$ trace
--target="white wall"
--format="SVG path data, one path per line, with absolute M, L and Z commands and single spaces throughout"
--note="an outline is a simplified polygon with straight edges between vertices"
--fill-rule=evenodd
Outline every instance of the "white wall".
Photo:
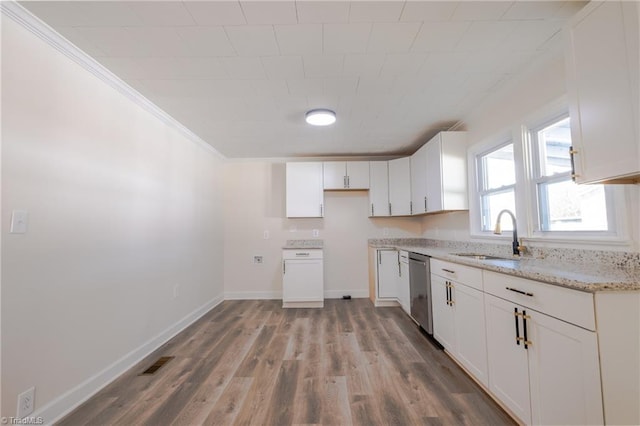
M 4 15 L 2 25 L 2 307 L 2 416 L 16 416 L 16 396 L 33 385 L 36 389 L 36 412 L 48 409 L 49 414 L 80 398 L 148 350 L 179 327 L 219 299 L 223 291 L 223 264 L 222 165 L 214 155 L 138 106 Z M 9 234 L 10 214 L 15 208 L 29 211 L 29 226 L 27 234 Z M 178 296 L 174 298 L 174 286 L 179 285 Z M 77 394 L 64 394 L 75 388 Z
M 325 294 L 330 297 L 340 297 L 344 294 L 350 294 L 354 297 L 368 297 L 368 274 L 367 243 L 368 238 L 417 237 L 421 231 L 419 218 L 379 218 L 371 219 L 367 217 L 369 204 L 367 191 L 325 192 L 325 217 L 321 219 L 285 219 L 285 166 L 283 162 L 260 161 L 230 162 L 225 165 L 225 294 L 231 298 L 254 297 L 281 297 L 281 249 L 287 239 L 312 239 L 312 229 L 318 229 L 325 246 Z M 264 263 L 259 265 L 252 264 L 254 255 L 264 255 Z M 269 232 L 269 240 L 263 239 L 265 230 Z

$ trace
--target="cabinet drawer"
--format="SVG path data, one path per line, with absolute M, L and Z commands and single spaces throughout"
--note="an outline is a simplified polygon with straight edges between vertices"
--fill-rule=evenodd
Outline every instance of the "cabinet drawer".
M 431 273 L 464 284 L 468 286 L 483 291 L 482 281 L 483 279 L 482 274 L 482 270 L 475 268 L 450 262 L 440 260 L 431 258 Z
M 562 320 L 590 330 L 595 330 L 595 324 L 594 303 L 592 294 L 530 280 L 489 271 L 483 271 L 483 279 L 485 292 Z

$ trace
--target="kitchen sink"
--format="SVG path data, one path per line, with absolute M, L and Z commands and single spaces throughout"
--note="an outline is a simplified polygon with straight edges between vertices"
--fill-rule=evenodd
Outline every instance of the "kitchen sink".
M 488 255 L 483 254 L 471 253 L 452 253 L 452 254 L 457 256 L 471 258 L 479 260 L 500 260 L 519 261 L 520 259 L 516 257 L 504 257 Z

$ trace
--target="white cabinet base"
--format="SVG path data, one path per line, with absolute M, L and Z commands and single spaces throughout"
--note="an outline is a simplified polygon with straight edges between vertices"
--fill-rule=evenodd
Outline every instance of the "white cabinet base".
M 304 301 L 302 302 L 283 302 L 283 308 L 323 308 L 324 306 L 324 301 L 318 301 L 314 302 L 308 301 Z

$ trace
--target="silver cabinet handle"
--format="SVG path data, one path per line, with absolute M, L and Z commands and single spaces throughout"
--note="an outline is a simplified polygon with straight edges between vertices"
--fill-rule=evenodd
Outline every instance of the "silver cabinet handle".
M 392 206 L 390 202 L 389 205 L 389 215 L 392 215 Z
M 427 212 L 427 198 L 425 195 L 424 200 L 424 211 Z
M 286 262 L 287 261 L 283 260 L 283 275 L 286 274 Z
M 347 176 L 343 176 L 343 188 L 346 188 L 344 189 L 348 188 L 347 180 Z
M 300 253 L 296 253 L 296 256 L 310 256 L 310 253 L 306 252 L 302 252 Z
M 413 208 L 412 201 L 410 201 L 410 214 L 413 214 Z
M 455 271 L 448 269 L 444 269 L 443 267 L 442 271 L 453 274 L 455 274 Z
M 374 205 L 372 202 L 371 207 L 371 216 L 374 216 Z
M 323 217 L 323 204 L 320 204 L 320 217 Z
M 350 176 L 345 177 L 347 178 L 347 188 L 350 188 Z

